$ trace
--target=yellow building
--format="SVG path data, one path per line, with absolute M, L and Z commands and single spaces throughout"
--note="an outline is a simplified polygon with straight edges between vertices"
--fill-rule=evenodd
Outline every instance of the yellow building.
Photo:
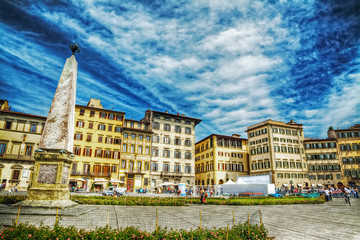
M 100 100 L 95 99 L 91 99 L 86 106 L 76 105 L 75 112 L 75 123 L 74 144 L 73 153 L 75 157 L 71 173 L 70 185 L 78 187 L 84 190 L 104 188 L 108 183 L 119 184 L 119 169 L 121 157 L 121 129 L 124 123 L 125 113 L 117 111 L 106 109 L 102 107 Z
M 335 138 L 330 138 L 326 139 L 304 139 L 305 150 L 308 168 L 309 176 L 308 174 L 309 182 L 309 186 L 314 187 L 337 187 L 338 183 L 343 181 L 342 179 L 341 168 L 337 148 L 337 142 Z
M 29 184 L 31 184 L 31 179 L 33 168 L 35 162 L 34 157 L 34 152 L 38 147 L 43 129 L 47 117 L 38 116 L 19 112 L 11 111 L 6 100 L 0 100 L 0 179 L 1 183 L 6 183 L 6 190 L 16 186 L 18 190 L 26 190 Z
M 126 119 L 124 126 L 122 129 L 122 135 L 123 139 L 122 148 L 121 163 L 119 171 L 120 173 L 120 180 L 126 183 L 126 187 L 128 192 L 132 192 L 141 188 L 149 188 L 151 148 L 152 131 L 150 130 L 149 123 L 145 123 L 140 121 Z
M 306 161 L 303 145 L 304 136 L 303 135 L 303 126 L 292 121 L 286 123 L 269 119 L 269 120 L 247 127 L 248 139 L 249 161 L 251 175 L 256 175 L 271 174 L 272 182 L 278 188 L 282 186 L 289 187 L 305 186 L 309 184 L 308 181 Z
M 347 129 L 328 130 L 328 135 L 336 138 L 337 142 L 338 154 L 341 166 L 343 177 L 343 184 L 347 186 L 348 185 L 352 187 L 360 186 L 360 124 L 357 124 Z
M 240 138 L 240 135 L 234 134 L 231 136 L 213 134 L 196 143 L 195 148 L 195 181 L 196 185 L 207 186 L 213 186 L 216 184 L 222 184 L 228 180 L 237 181 L 237 176 L 248 175 L 249 171 L 248 164 L 247 139 Z

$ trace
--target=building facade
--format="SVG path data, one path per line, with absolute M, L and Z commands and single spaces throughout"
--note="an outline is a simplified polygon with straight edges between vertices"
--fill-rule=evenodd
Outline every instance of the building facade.
M 128 192 L 132 192 L 138 189 L 143 188 L 148 188 L 150 184 L 150 171 L 152 135 L 153 133 L 150 129 L 149 123 L 145 123 L 140 121 L 126 119 L 124 125 L 122 129 L 122 137 L 123 141 L 122 145 L 121 164 L 119 170 L 120 180 L 125 183 Z
M 250 175 L 256 175 L 271 174 L 272 183 L 278 188 L 283 186 L 286 187 L 308 186 L 309 185 L 308 181 L 306 161 L 303 145 L 304 136 L 303 135 L 303 126 L 292 121 L 286 123 L 269 119 L 269 120 L 247 127 L 249 157 Z
M 26 190 L 31 183 L 32 173 L 34 169 L 33 167 L 35 162 L 34 155 L 34 151 L 38 148 L 44 125 L 46 121 L 46 117 L 38 116 L 19 112 L 11 111 L 6 100 L 0 100 L 0 183 L 6 183 L 6 189 L 10 189 L 12 187 L 17 187 L 18 190 Z
M 71 173 L 70 185 L 78 187 L 83 190 L 96 189 L 104 189 L 108 183 L 119 184 L 119 169 L 121 161 L 121 153 L 122 135 L 121 130 L 124 124 L 125 114 L 124 112 L 115 111 L 103 108 L 100 101 L 96 99 L 91 99 L 86 106 L 80 105 L 76 105 L 75 112 L 75 128 L 73 153 L 75 157 Z
M 191 185 L 195 185 L 195 173 L 194 169 L 195 157 L 195 126 L 201 122 L 201 120 L 196 118 L 188 117 L 183 114 L 171 114 L 166 111 L 162 112 L 150 110 L 145 111 L 145 117 L 142 122 L 148 123 L 153 132 L 150 169 L 151 171 L 151 177 L 150 184 L 152 189 L 160 185 L 159 184 L 168 182 L 173 183 L 185 183 Z
M 343 181 L 337 147 L 337 143 L 336 139 L 328 138 L 326 139 L 305 139 L 304 142 L 309 175 L 308 175 L 310 187 L 337 187 L 338 183 Z
M 342 173 L 343 179 L 343 184 L 347 186 L 355 187 L 356 186 L 360 186 L 360 123 L 346 129 L 342 129 L 330 130 L 328 131 L 328 135 L 337 138 L 337 144 L 338 154 L 340 162 Z
M 234 134 L 231 136 L 213 134 L 196 143 L 195 148 L 195 184 L 203 186 L 213 186 L 217 184 L 222 184 L 230 180 L 236 182 L 237 176 L 248 175 L 249 173 L 247 146 L 247 139 L 240 138 L 240 135 Z

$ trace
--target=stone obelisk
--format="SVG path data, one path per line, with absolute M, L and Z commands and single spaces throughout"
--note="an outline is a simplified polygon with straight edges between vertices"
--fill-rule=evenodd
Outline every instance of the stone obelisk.
M 18 205 L 33 207 L 41 207 L 54 208 L 58 207 L 62 208 L 72 206 L 76 204 L 70 200 L 70 194 L 68 186 L 70 174 L 70 170 L 74 157 L 72 153 L 73 147 L 73 143 L 75 115 L 76 84 L 77 80 L 77 62 L 75 58 L 75 52 L 80 52 L 76 43 L 70 46 L 73 53 L 66 61 L 54 96 L 40 142 L 39 148 L 35 153 L 35 164 L 32 184 L 28 192 L 27 199 Z

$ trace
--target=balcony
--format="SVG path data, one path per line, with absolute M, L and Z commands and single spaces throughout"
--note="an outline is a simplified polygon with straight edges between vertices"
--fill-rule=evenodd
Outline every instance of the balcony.
M 110 172 L 102 173 L 87 172 L 83 171 L 71 171 L 70 175 L 73 176 L 81 176 L 98 177 L 110 177 L 111 175 L 111 173 Z
M 29 155 L 25 155 L 13 154 L 0 154 L 0 158 L 4 158 L 14 160 L 18 160 L 31 161 L 35 161 L 34 157 Z
M 163 177 L 182 177 L 183 175 L 183 173 L 181 172 L 172 172 L 164 171 L 160 173 L 160 176 Z

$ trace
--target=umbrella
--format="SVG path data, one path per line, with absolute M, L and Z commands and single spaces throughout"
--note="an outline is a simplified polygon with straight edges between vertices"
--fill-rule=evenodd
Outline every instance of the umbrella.
M 168 183 L 165 183 L 159 184 L 159 186 L 163 186 L 174 185 L 174 183 L 166 182 Z

